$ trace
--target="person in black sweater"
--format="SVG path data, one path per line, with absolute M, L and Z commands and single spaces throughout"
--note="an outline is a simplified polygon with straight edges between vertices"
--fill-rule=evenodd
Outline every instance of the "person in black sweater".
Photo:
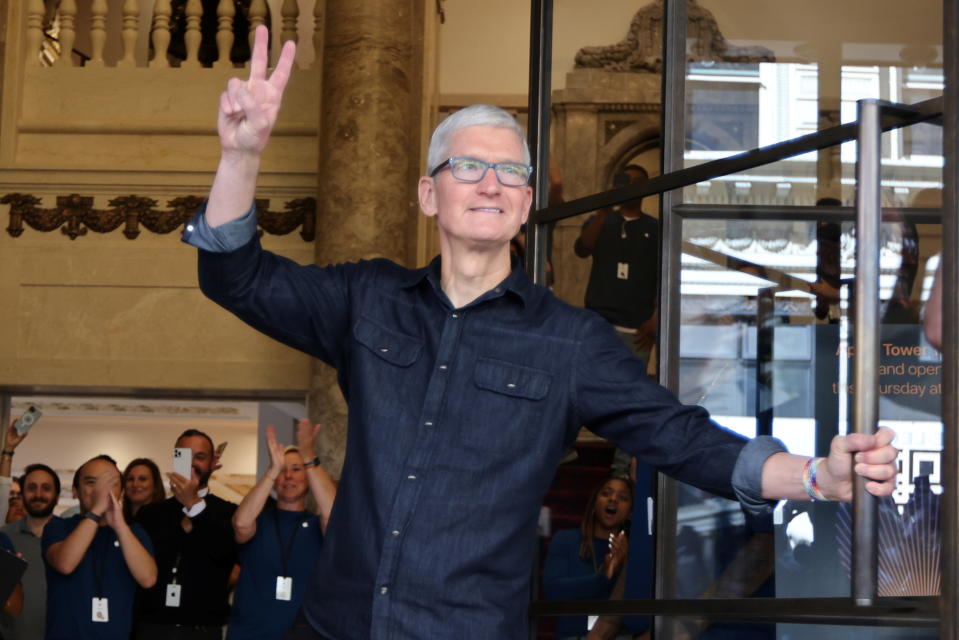
M 201 640 L 222 638 L 222 629 L 229 616 L 228 596 L 230 576 L 237 559 L 237 554 L 231 520 L 237 506 L 209 493 L 207 484 L 214 467 L 214 448 L 211 438 L 201 431 L 189 429 L 177 439 L 175 447 L 189 448 L 193 451 L 191 479 L 171 473 L 172 498 L 145 506 L 137 514 L 138 521 L 146 528 L 153 542 L 158 570 L 157 583 L 153 588 L 139 591 L 138 598 L 136 636 L 137 640 Z

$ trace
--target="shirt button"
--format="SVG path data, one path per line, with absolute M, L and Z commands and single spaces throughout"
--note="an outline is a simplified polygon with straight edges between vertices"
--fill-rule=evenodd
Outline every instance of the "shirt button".
M 389 589 L 388 588 L 387 586 L 382 586 L 380 589 L 380 593 L 381 595 L 385 595 L 387 594 Z
M 459 317 L 460 316 L 456 313 L 452 313 L 451 317 L 454 318 L 454 319 Z
M 396 537 L 400 535 L 400 531 L 398 530 L 394 530 L 391 532 L 392 536 Z
M 408 475 L 407 479 L 411 481 L 415 480 L 416 478 L 416 476 L 414 475 Z
M 431 421 L 427 421 L 423 424 L 426 426 L 433 426 L 433 422 Z
M 439 368 L 441 370 L 447 370 L 447 365 L 443 364 L 444 365 L 440 365 Z
M 386 353 L 389 351 L 389 348 L 384 346 L 385 347 L 380 347 L 379 349 L 381 352 Z

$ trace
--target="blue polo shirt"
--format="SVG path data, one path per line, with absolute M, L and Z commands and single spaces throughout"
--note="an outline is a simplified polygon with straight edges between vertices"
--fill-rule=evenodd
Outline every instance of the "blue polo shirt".
M 65 575 L 46 565 L 47 587 L 47 607 L 46 640 L 71 640 L 104 639 L 129 640 L 132 628 L 134 596 L 138 587 L 125 562 L 116 534 L 112 528 L 104 526 L 99 528 L 81 562 L 71 574 Z M 82 520 L 80 514 L 67 519 L 53 519 L 45 526 L 42 538 L 42 551 L 45 557 L 50 546 L 66 539 Z M 92 622 L 93 598 L 98 596 L 108 598 L 108 622 Z M 140 525 L 132 524 L 131 529 L 141 543 L 152 556 L 153 550 L 149 537 Z
M 258 516 L 256 535 L 239 548 L 241 568 L 227 634 L 228 640 L 255 640 L 280 639 L 291 626 L 300 607 L 304 591 L 311 578 L 323 540 L 319 517 L 304 511 L 289 511 L 267 508 Z M 292 599 L 285 601 L 276 599 L 277 576 L 292 577 Z

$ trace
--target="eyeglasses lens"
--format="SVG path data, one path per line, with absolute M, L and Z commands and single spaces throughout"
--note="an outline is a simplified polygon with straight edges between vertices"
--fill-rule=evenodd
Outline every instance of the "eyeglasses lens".
M 482 180 L 489 168 L 493 168 L 500 183 L 506 186 L 522 186 L 528 183 L 530 172 L 529 167 L 521 163 L 510 162 L 488 163 L 477 159 L 464 157 L 450 158 L 449 164 L 453 177 L 458 180 L 466 182 L 478 182 Z

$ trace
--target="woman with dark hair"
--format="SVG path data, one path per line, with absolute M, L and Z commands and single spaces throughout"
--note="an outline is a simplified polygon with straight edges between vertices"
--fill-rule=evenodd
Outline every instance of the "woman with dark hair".
M 129 463 L 123 473 L 124 492 L 123 497 L 123 512 L 128 522 L 133 522 L 134 517 L 142 506 L 165 500 L 166 496 L 160 471 L 155 462 L 148 458 L 136 458 Z
M 589 498 L 580 529 L 559 531 L 552 538 L 544 568 L 543 585 L 546 598 L 551 600 L 608 599 L 626 559 L 628 542 L 624 526 L 632 510 L 633 488 L 627 479 L 611 477 L 603 481 Z M 556 618 L 556 639 L 584 638 L 588 632 L 586 617 L 561 616 Z

